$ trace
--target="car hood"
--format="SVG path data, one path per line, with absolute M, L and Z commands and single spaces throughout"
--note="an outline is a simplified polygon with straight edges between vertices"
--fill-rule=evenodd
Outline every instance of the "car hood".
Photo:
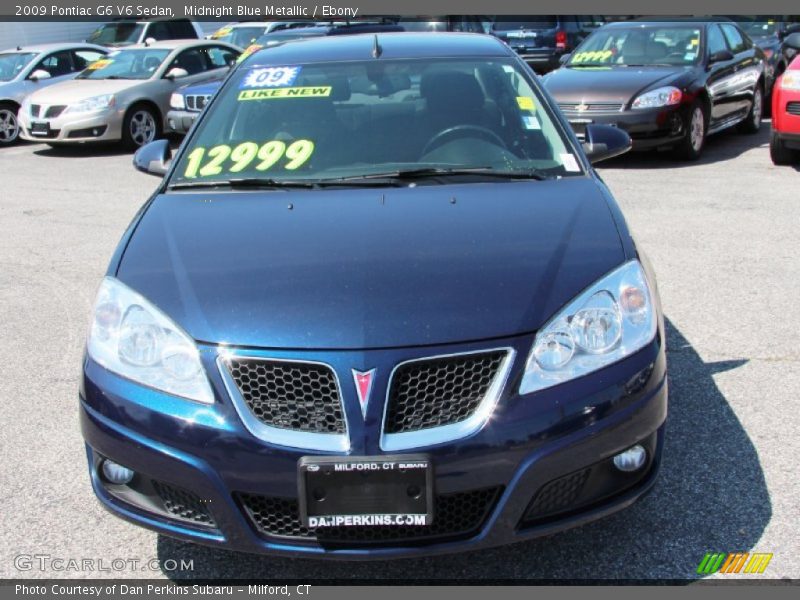
M 545 86 L 557 102 L 580 102 L 585 100 L 626 103 L 641 92 L 657 85 L 667 85 L 686 72 L 685 68 L 663 67 L 612 67 L 590 68 L 571 68 L 563 67 L 547 75 L 544 79 Z
M 560 180 L 375 189 L 332 189 L 317 191 L 206 193 L 169 193 L 155 198 L 136 227 L 116 271 L 118 278 L 156 304 L 196 340 L 252 347 L 320 349 L 364 349 L 450 343 L 503 337 L 535 331 L 576 294 L 624 261 L 624 251 L 602 187 L 590 177 L 571 177 Z
M 111 79 L 98 80 L 82 79 L 73 79 L 68 81 L 52 85 L 31 95 L 31 100 L 43 104 L 68 104 L 75 103 L 90 97 L 107 94 L 118 93 L 141 84 L 149 80 Z
M 184 86 L 179 90 L 183 94 L 194 94 L 198 95 L 207 94 L 213 94 L 221 87 L 223 80 L 222 78 L 214 78 L 209 80 Z

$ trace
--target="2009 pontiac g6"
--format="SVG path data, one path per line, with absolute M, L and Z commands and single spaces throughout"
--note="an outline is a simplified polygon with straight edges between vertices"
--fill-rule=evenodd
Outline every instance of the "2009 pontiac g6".
M 165 177 L 124 234 L 96 298 L 80 390 L 81 415 L 92 485 L 103 506 L 129 521 L 178 538 L 244 551 L 352 558 L 382 558 L 475 549 L 535 537 L 595 519 L 629 506 L 652 488 L 660 465 L 667 400 L 664 326 L 655 281 L 610 192 L 590 164 L 629 149 L 628 134 L 605 126 L 588 126 L 583 148 L 523 62 L 503 42 L 481 35 L 397 33 L 289 42 L 251 55 L 233 71 L 174 157 L 166 140 L 141 148 L 133 160 L 138 169 Z

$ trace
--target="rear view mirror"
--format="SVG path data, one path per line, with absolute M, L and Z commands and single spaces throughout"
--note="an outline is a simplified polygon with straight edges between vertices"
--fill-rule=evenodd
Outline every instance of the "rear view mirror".
M 152 175 L 161 177 L 168 171 L 168 164 L 172 157 L 172 152 L 168 140 L 160 139 L 149 143 L 139 148 L 134 155 L 133 160 L 134 167 L 139 171 Z
M 51 78 L 51 74 L 47 71 L 43 69 L 37 69 L 30 74 L 29 77 L 30 80 L 35 81 L 43 80 Z
M 723 62 L 731 60 L 735 57 L 733 55 L 729 50 L 720 50 L 722 51 L 715 52 L 710 55 L 709 60 L 710 63 Z
M 783 43 L 786 47 L 791 48 L 797 51 L 800 51 L 800 32 L 796 32 L 790 34 L 785 38 Z
M 172 80 L 181 78 L 186 77 L 189 75 L 186 70 L 178 67 L 174 67 L 166 73 L 165 78 Z
M 632 144 L 630 136 L 624 131 L 618 128 L 607 125 L 591 124 L 586 126 L 584 143 L 582 145 L 587 157 L 592 164 L 623 154 L 631 149 Z

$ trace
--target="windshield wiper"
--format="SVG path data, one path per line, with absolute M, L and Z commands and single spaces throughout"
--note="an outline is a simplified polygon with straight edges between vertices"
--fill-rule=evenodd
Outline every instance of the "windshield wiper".
M 378 180 L 396 181 L 457 176 L 476 176 L 509 179 L 531 179 L 542 180 L 547 179 L 551 177 L 535 170 L 515 171 L 498 171 L 488 167 L 458 168 L 445 168 L 427 167 L 422 168 L 399 170 L 377 173 L 372 173 L 355 176 L 351 176 L 330 180 L 322 180 L 320 184 L 335 183 L 349 183 L 361 181 Z
M 184 189 L 203 188 L 220 187 L 241 188 L 264 189 L 281 189 L 285 188 L 302 189 L 312 189 L 318 186 L 315 181 L 288 180 L 278 180 L 270 178 L 241 178 L 237 179 L 206 181 L 188 181 L 175 183 L 168 186 L 169 189 Z

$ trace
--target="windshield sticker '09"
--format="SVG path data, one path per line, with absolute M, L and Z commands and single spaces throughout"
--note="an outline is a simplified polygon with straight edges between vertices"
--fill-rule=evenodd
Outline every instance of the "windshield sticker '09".
M 532 111 L 535 110 L 535 104 L 533 98 L 529 97 L 523 97 L 517 97 L 516 100 L 518 105 L 521 110 L 528 110 Z
M 241 88 L 255 88 L 284 87 L 291 86 L 294 82 L 301 70 L 301 66 L 287 66 L 283 67 L 272 67 L 255 69 L 249 72 L 240 85 Z
M 283 158 L 289 160 L 281 166 L 287 170 L 296 170 L 308 161 L 313 153 L 315 145 L 311 140 L 301 139 L 288 144 L 282 141 L 276 140 L 270 141 L 260 145 L 254 142 L 243 142 L 234 147 L 224 144 L 212 147 L 207 152 L 205 147 L 196 147 L 188 156 L 187 165 L 183 176 L 187 178 L 206 177 L 218 175 L 224 171 L 230 173 L 238 173 L 245 170 L 256 160 L 255 170 L 261 172 L 271 169 Z
M 561 153 L 560 156 L 562 163 L 564 167 L 567 172 L 579 172 L 580 168 L 573 154 L 569 153 Z
M 608 62 L 613 55 L 613 50 L 599 50 L 597 51 L 589 51 L 576 53 L 572 58 L 570 62 L 572 64 L 577 64 L 585 62 Z
M 282 88 L 242 90 L 238 96 L 238 101 L 288 98 L 321 97 L 326 97 L 330 96 L 332 88 L 329 86 L 321 86 L 319 87 L 308 86 L 304 87 L 286 87 Z
M 89 64 L 86 68 L 88 70 L 96 70 L 104 68 L 110 65 L 114 61 L 110 59 L 100 59 Z

